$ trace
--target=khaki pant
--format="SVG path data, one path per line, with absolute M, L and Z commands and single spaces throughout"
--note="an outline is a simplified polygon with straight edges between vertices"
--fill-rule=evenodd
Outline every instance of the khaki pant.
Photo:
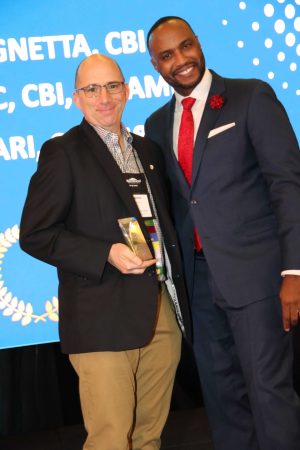
M 160 295 L 160 304 L 157 324 L 154 336 L 150 343 L 143 348 L 119 352 L 100 352 L 77 354 L 70 355 L 71 362 L 79 377 L 80 398 L 85 427 L 88 434 L 83 450 L 156 450 L 160 448 L 160 436 L 168 415 L 172 391 L 176 369 L 180 358 L 181 336 L 169 295 L 163 283 Z

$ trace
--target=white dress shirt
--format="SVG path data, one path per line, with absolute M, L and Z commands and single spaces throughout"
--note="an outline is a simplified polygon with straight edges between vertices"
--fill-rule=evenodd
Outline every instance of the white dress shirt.
M 196 100 L 191 110 L 193 115 L 194 123 L 194 142 L 196 137 L 201 119 L 203 114 L 204 109 L 211 85 L 212 80 L 212 76 L 208 69 L 206 69 L 203 77 L 200 83 L 196 86 L 192 92 L 188 97 L 192 97 L 196 99 Z M 178 139 L 179 129 L 183 108 L 181 102 L 184 97 L 179 94 L 175 91 L 175 97 L 176 99 L 174 115 L 173 134 L 173 149 L 178 160 Z

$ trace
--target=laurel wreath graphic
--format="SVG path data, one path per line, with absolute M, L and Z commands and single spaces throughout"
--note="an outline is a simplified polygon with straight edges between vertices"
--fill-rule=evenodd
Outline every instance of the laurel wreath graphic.
M 59 310 L 59 303 L 57 297 L 52 297 L 52 301 L 46 300 L 45 305 L 45 313 L 38 315 L 34 313 L 33 307 L 30 302 L 26 303 L 22 300 L 20 300 L 9 291 L 2 276 L 2 265 L 5 255 L 9 248 L 19 240 L 19 229 L 18 225 L 15 225 L 11 228 L 7 228 L 4 233 L 0 233 L 0 309 L 2 312 L 3 316 L 10 317 L 13 322 L 20 322 L 22 326 L 28 326 L 30 323 L 46 322 L 48 318 L 51 321 L 58 322 L 59 318 L 58 312 Z

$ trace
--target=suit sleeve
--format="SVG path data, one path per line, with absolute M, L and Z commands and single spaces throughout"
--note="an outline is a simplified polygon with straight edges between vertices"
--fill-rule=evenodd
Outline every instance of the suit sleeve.
M 76 187 L 72 172 L 71 166 L 65 151 L 55 140 L 50 140 L 44 144 L 41 151 L 37 170 L 31 179 L 21 219 L 20 234 L 20 245 L 23 250 L 34 257 L 65 271 L 99 280 L 106 264 L 111 243 L 104 242 L 74 232 L 69 224 L 69 212 L 72 202 L 73 193 Z
M 294 269 L 300 269 L 300 209 L 299 205 L 300 197 L 300 155 L 298 142 L 285 110 L 282 105 L 277 99 L 271 87 L 265 83 L 258 83 L 250 101 L 248 119 L 248 131 L 259 161 L 260 167 L 268 185 L 272 205 L 278 224 L 278 230 L 281 247 L 283 270 Z

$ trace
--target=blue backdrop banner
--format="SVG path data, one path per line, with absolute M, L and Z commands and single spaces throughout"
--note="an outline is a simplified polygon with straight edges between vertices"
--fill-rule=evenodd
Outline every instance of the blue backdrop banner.
M 71 0 L 29 0 L 25 2 L 2 0 L 0 4 L 0 192 L 1 211 L 0 220 L 0 348 L 58 341 L 58 306 L 56 269 L 32 258 L 21 251 L 18 244 L 20 217 L 30 177 L 35 171 L 41 145 L 48 138 L 64 132 L 81 121 L 81 115 L 74 105 L 72 99 L 75 71 L 80 61 L 90 54 L 100 52 L 115 58 L 122 68 L 131 92 L 123 119 L 130 130 L 142 135 L 145 118 L 169 99 L 172 93 L 170 88 L 152 67 L 145 43 L 146 32 L 158 18 L 165 15 L 178 15 L 190 22 L 202 45 L 208 67 L 224 76 L 235 77 L 260 78 L 270 83 L 285 107 L 298 137 L 300 133 L 299 109 L 300 105 L 300 0 L 238 1 L 210 0 L 190 0 L 188 4 L 178 0 L 150 1 L 137 0 L 123 1 L 89 0 L 85 1 Z

